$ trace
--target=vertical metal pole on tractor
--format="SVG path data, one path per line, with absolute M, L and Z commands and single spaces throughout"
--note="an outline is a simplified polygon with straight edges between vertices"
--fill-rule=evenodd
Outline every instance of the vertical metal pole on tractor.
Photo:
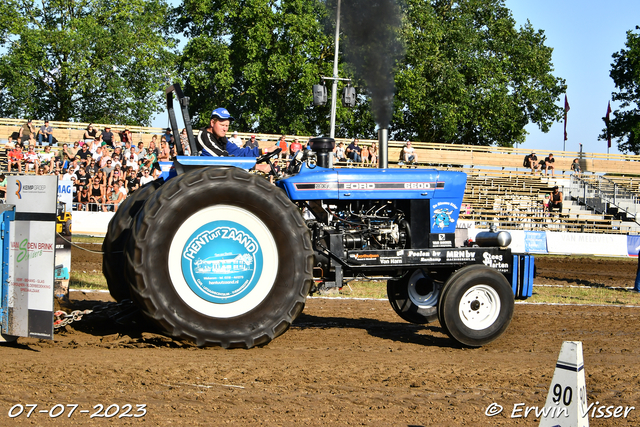
M 379 143 L 378 151 L 379 161 L 379 168 L 388 168 L 388 129 L 384 128 L 378 129 Z
M 335 136 L 336 106 L 337 108 L 337 94 L 338 72 L 338 64 L 339 42 L 340 20 L 340 15 L 341 1 L 339 0 L 338 1 L 336 20 L 335 46 L 334 59 L 333 76 L 331 108 L 330 125 L 330 138 L 334 138 Z

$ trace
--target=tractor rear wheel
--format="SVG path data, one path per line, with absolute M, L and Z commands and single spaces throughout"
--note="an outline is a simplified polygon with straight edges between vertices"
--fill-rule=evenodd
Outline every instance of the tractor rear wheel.
M 312 283 L 313 254 L 308 229 L 297 208 L 281 190 L 259 177 L 235 168 L 203 168 L 188 172 L 170 180 L 148 200 L 136 217 L 131 238 L 126 250 L 133 294 L 146 316 L 171 336 L 195 341 L 198 346 L 219 345 L 226 348 L 264 345 L 287 330 L 293 321 L 302 311 Z
M 420 269 L 407 272 L 401 279 L 392 279 L 387 281 L 387 293 L 390 304 L 396 313 L 403 319 L 409 322 L 419 324 L 423 324 L 431 322 L 438 318 L 437 309 L 438 301 L 440 293 L 440 286 Z
M 512 318 L 514 309 L 514 297 L 512 289 L 505 277 L 495 269 L 482 265 L 475 265 L 466 267 L 453 274 L 445 285 L 441 298 L 439 314 L 442 325 L 449 336 L 462 344 L 472 347 L 478 347 L 491 342 L 499 337 L 507 328 Z
M 162 183 L 161 179 L 152 182 L 137 190 L 123 202 L 109 223 L 102 247 L 103 257 L 103 273 L 107 281 L 109 291 L 111 295 L 117 302 L 131 298 L 128 283 L 125 276 L 125 260 L 124 250 L 128 239 L 131 233 L 131 228 L 133 224 L 133 219 L 145 202 Z

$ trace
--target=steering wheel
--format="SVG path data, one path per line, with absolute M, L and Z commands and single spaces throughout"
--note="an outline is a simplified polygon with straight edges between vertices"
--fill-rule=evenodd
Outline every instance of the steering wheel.
M 262 155 L 256 159 L 256 164 L 258 164 L 266 162 L 269 164 L 273 176 L 278 177 L 278 174 L 275 168 L 274 163 L 270 160 L 273 158 L 277 156 L 281 153 L 282 149 L 278 147 L 277 149 L 269 153 L 266 153 Z
M 277 149 L 269 153 L 264 154 L 257 158 L 256 160 L 256 164 L 258 164 L 263 163 L 268 161 L 272 158 L 276 156 L 281 153 L 282 149 L 278 147 Z M 273 170 L 273 165 L 272 168 Z

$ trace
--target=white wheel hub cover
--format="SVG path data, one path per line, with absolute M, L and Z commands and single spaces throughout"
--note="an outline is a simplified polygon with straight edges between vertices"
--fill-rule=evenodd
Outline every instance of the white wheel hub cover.
M 169 274 L 174 287 L 181 299 L 193 309 L 205 315 L 220 318 L 228 318 L 244 314 L 259 305 L 268 295 L 274 284 L 278 268 L 277 248 L 271 232 L 259 218 L 250 212 L 238 207 L 226 205 L 217 205 L 200 210 L 187 219 L 178 229 L 169 249 Z

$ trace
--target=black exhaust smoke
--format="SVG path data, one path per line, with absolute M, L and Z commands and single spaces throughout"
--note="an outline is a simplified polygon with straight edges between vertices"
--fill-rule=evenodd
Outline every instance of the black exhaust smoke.
M 364 80 L 371 99 L 372 111 L 379 128 L 379 166 L 388 167 L 388 130 L 393 114 L 394 80 L 394 68 L 398 60 L 404 56 L 404 46 L 398 33 L 401 25 L 401 9 L 397 0 L 341 0 L 341 26 L 344 36 L 344 43 L 347 60 L 355 69 L 356 76 Z M 331 0 L 332 4 L 337 5 L 337 0 Z

